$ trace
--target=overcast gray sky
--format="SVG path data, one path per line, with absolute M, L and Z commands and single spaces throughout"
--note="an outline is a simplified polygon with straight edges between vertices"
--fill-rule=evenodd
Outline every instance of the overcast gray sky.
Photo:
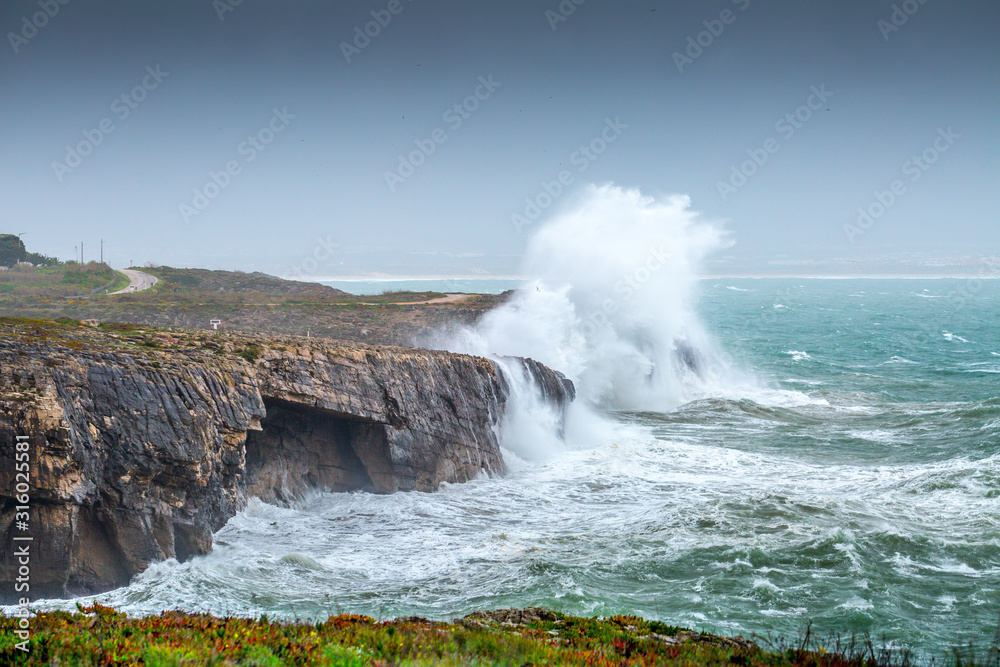
M 816 1 L 717 0 L 690 2 L 571 0 L 305 2 L 266 0 L 5 0 L 0 7 L 0 200 L 3 232 L 23 233 L 28 249 L 71 259 L 80 240 L 92 259 L 102 237 L 111 264 L 147 263 L 289 273 L 311 256 L 316 277 L 378 271 L 398 274 L 515 273 L 531 230 L 590 184 L 611 182 L 657 196 L 684 193 L 708 219 L 722 221 L 737 243 L 718 258 L 765 271 L 771 262 L 880 256 L 995 254 L 1000 243 L 1000 129 L 1000 4 L 996 0 Z M 858 226 L 859 207 L 873 215 Z

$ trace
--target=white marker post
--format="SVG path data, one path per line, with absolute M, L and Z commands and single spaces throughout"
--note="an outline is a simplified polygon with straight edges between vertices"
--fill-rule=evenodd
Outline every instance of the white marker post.
M 210 322 L 213 327 L 213 330 L 218 330 L 218 326 L 222 323 L 222 321 L 218 319 L 214 319 L 210 320 Z

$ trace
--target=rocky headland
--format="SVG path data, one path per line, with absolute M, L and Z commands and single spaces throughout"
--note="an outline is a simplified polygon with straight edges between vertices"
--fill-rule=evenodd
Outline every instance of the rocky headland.
M 0 533 L 8 545 L 17 531 L 15 442 L 27 436 L 30 466 L 31 597 L 80 595 L 123 585 L 153 562 L 173 557 L 182 560 L 211 551 L 213 534 L 253 496 L 277 503 L 292 500 L 309 488 L 383 493 L 434 490 L 443 482 L 464 482 L 482 474 L 497 475 L 505 472 L 498 439 L 511 388 L 495 361 L 440 351 L 376 346 L 311 338 L 138 329 L 120 325 L 93 327 L 70 321 L 4 320 L 0 323 Z M 516 360 L 537 383 L 539 396 L 562 408 L 575 397 L 572 382 L 532 360 Z M 0 577 L 13 582 L 18 565 L 9 549 L 0 555 Z

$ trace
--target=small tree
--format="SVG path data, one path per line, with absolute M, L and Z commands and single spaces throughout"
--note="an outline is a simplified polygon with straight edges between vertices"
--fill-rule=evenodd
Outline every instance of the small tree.
M 25 259 L 26 249 L 22 241 L 18 236 L 11 234 L 0 234 L 0 265 L 6 266 L 10 267 Z

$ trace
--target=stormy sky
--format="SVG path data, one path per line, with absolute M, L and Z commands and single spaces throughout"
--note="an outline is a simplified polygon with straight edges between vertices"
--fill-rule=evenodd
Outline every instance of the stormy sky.
M 715 266 L 767 273 L 769 266 L 824 260 L 932 258 L 993 255 L 1000 244 L 1000 38 L 1000 4 L 994 0 L 844 0 L 716 0 L 693 2 L 570 0 L 308 2 L 291 0 L 5 0 L 0 6 L 0 191 L 2 232 L 22 233 L 28 249 L 72 260 L 81 240 L 90 260 L 103 237 L 106 260 L 118 267 L 147 263 L 301 274 L 304 261 L 313 277 L 380 272 L 394 274 L 513 274 L 533 228 L 576 199 L 587 184 L 611 182 L 657 196 L 688 194 L 695 209 L 729 229 L 737 244 L 714 259 Z

